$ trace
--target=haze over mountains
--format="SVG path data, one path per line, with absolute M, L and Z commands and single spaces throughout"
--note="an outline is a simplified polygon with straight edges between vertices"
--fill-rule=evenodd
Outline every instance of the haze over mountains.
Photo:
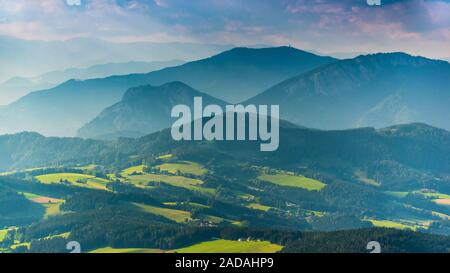
M 337 60 L 329 57 L 322 57 L 289 47 L 279 47 L 277 48 L 257 49 L 237 48 L 209 58 L 166 69 L 145 74 L 137 74 L 79 81 L 72 80 L 51 89 L 32 93 L 7 106 L 0 110 L 0 133 L 27 131 L 36 131 L 45 135 L 56 136 L 74 136 L 77 130 L 96 116 L 105 108 L 119 101 L 127 90 L 132 87 L 149 84 L 158 85 L 173 81 L 181 81 L 202 92 L 229 101 L 249 98 L 280 81 Z
M 23 77 L 14 77 L 0 84 L 0 105 L 6 105 L 15 101 L 16 100 L 33 91 L 47 89 L 55 86 L 71 79 L 77 79 L 82 80 L 96 78 L 102 78 L 113 75 L 126 75 L 136 73 L 145 73 L 173 66 L 181 65 L 183 61 L 174 60 L 172 61 L 150 62 L 137 62 L 115 63 L 101 64 L 83 68 L 71 68 L 59 71 L 53 71 L 34 77 L 29 78 Z
M 360 56 L 354 59 L 344 60 L 327 65 L 285 81 L 273 87 L 245 102 L 257 104 L 279 104 L 281 118 L 308 127 L 322 129 L 340 129 L 371 126 L 379 128 L 401 123 L 422 122 L 450 130 L 450 110 L 448 106 L 450 99 L 450 66 L 448 62 L 411 56 L 403 53 L 390 53 Z
M 153 92 L 150 100 L 145 92 L 134 93 L 134 100 L 142 102 L 134 103 L 125 96 L 124 101 L 120 101 L 129 88 L 145 85 L 159 86 L 174 81 L 182 82 L 187 89 L 193 89 L 220 100 L 235 102 L 247 99 L 244 104 L 280 105 L 281 118 L 295 124 L 318 129 L 344 129 L 371 126 L 380 128 L 402 123 L 419 122 L 450 130 L 448 103 L 450 99 L 450 66 L 448 62 L 412 56 L 402 53 L 394 53 L 363 55 L 352 59 L 340 60 L 316 55 L 289 47 L 258 49 L 236 48 L 205 59 L 144 74 L 136 74 L 84 80 L 71 80 L 48 90 L 34 92 L 5 107 L 0 108 L 0 133 L 34 131 L 50 136 L 74 136 L 81 127 L 80 135 L 85 137 L 112 136 L 138 136 L 160 130 L 162 125 L 168 125 L 167 120 L 154 110 L 156 101 L 163 103 L 165 108 L 187 102 L 169 94 L 171 88 L 164 88 L 160 98 Z M 87 78 L 85 71 L 68 71 Z M 53 73 L 46 76 L 50 78 L 58 78 L 61 74 Z M 93 67 L 92 73 L 103 70 Z
M 360 127 L 374 127 L 381 128 L 402 123 L 423 122 L 450 130 L 450 121 L 444 117 L 449 116 L 448 103 L 450 99 L 450 65 L 446 62 L 411 56 L 403 53 L 364 55 L 353 59 L 338 61 L 318 68 L 287 80 L 243 103 L 248 104 L 265 105 L 280 104 L 281 118 L 293 123 L 312 128 L 325 129 L 346 129 Z M 88 137 L 97 137 L 96 130 L 112 132 L 118 130 L 117 123 L 113 122 L 117 116 L 126 116 L 129 123 L 142 123 L 143 115 L 134 115 L 129 111 L 130 105 L 124 108 L 118 107 L 103 111 L 101 116 L 89 123 L 88 127 L 81 136 Z M 150 133 L 156 131 L 149 125 L 146 129 L 140 127 L 143 132 Z M 136 113 L 144 113 L 146 105 L 140 105 L 141 110 L 134 109 Z M 126 123 L 122 122 L 120 128 L 132 129 Z M 160 123 L 153 115 L 147 115 L 156 123 Z M 127 105 L 126 101 L 120 105 Z M 140 99 L 145 100 L 145 96 Z
M 78 132 L 78 136 L 88 138 L 100 138 L 113 139 L 118 136 L 125 137 L 138 137 L 170 127 L 172 122 L 171 113 L 172 107 L 179 104 L 187 105 L 193 109 L 194 97 L 202 97 L 204 105 L 213 104 L 223 106 L 227 103 L 198 91 L 180 82 L 171 82 L 158 87 L 148 86 L 135 87 L 128 90 L 121 101 L 106 109 L 93 120 L 81 128 Z
M 5 36 L 0 36 L 0 82 L 19 76 L 26 77 L 33 77 L 49 71 L 63 70 L 72 67 L 87 67 L 99 64 L 112 63 L 120 63 L 134 61 L 142 61 L 147 62 L 177 60 L 195 60 L 207 57 L 229 49 L 233 47 L 232 45 L 199 44 L 191 43 L 155 43 L 147 42 L 115 43 L 99 39 L 85 38 L 80 38 L 61 41 L 40 41 L 26 40 Z

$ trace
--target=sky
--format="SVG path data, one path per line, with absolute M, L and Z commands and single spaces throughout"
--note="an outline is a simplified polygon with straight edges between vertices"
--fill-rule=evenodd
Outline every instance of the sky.
M 403 51 L 413 54 L 436 58 L 450 58 L 450 0 L 381 0 L 382 6 L 369 6 L 365 0 L 159 0 L 0 0 L 0 35 L 9 36 L 30 40 L 65 40 L 78 37 L 99 38 L 116 42 L 134 42 L 138 41 L 161 42 L 184 42 L 244 45 L 290 45 L 303 49 L 325 53 L 350 52 L 382 52 Z

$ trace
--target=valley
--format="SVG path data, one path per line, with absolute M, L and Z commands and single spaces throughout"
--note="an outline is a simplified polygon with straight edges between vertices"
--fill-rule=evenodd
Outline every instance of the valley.
M 73 258 L 104 253 L 123 254 L 103 262 L 96 256 L 99 265 L 124 266 L 126 270 L 139 263 L 120 262 L 120 256 L 144 256 L 143 262 L 149 269 L 164 267 L 166 272 L 218 271 L 282 271 L 310 261 L 314 268 L 335 264 L 322 255 L 315 255 L 319 263 L 305 255 L 286 255 L 282 253 L 450 253 L 450 30 L 450 0 L 379 1 L 289 0 L 276 1 L 82 0 L 0 1 L 0 253 L 17 254 L 85 253 L 89 255 L 68 255 Z M 446 264 L 406 258 L 402 266 Z M 21 265 L 30 256 L 37 257 L 42 264 L 44 255 L 6 255 L 6 262 L 17 256 Z M 74 267 L 88 268 L 83 262 L 66 262 Z M 358 256 L 358 261 L 384 255 Z M 362 269 L 349 261 L 343 267 Z M 386 263 L 365 263 L 387 268 Z M 222 259 L 206 253 L 218 253 Z
M 253 142 L 231 143 L 200 141 L 187 142 L 182 145 L 166 137 L 170 132 L 166 130 L 142 138 L 92 142 L 72 139 L 49 140 L 36 135 L 27 136 L 43 141 L 39 149 L 26 151 L 46 162 L 46 166 L 36 166 L 21 159 L 21 150 L 16 150 L 14 158 L 22 162 L 22 168 L 6 170 L 0 178 L 0 186 L 9 191 L 23 204 L 15 210 L 14 218 L 0 213 L 3 228 L 1 248 L 7 252 L 62 251 L 69 240 L 79 241 L 86 252 L 190 252 L 238 252 L 251 250 L 257 252 L 275 252 L 293 248 L 302 233 L 321 231 L 319 238 L 334 230 L 351 230 L 364 228 L 418 233 L 433 236 L 449 234 L 450 207 L 446 203 L 450 194 L 448 177 L 442 174 L 448 172 L 446 145 L 450 133 L 420 124 L 410 124 L 407 131 L 401 125 L 394 135 L 387 136 L 386 130 L 319 131 L 307 129 L 280 128 L 281 149 L 267 159 Z M 396 145 L 396 150 L 403 151 L 395 139 L 406 137 L 420 147 L 412 157 L 398 156 L 394 153 L 380 154 L 378 148 L 372 152 L 366 145 Z M 56 161 L 43 157 L 41 148 L 52 147 L 57 150 L 65 148 L 66 159 Z M 429 157 L 422 163 L 416 161 L 420 156 L 419 151 L 434 154 L 441 164 L 427 164 Z M 432 146 L 420 141 L 423 134 L 432 131 L 436 138 Z M 86 158 L 85 146 L 97 151 L 95 156 Z M 347 150 L 327 148 L 336 140 Z M 286 152 L 284 144 L 293 152 L 301 150 L 301 158 Z M 64 142 L 78 143 L 76 149 L 66 149 Z M 346 137 L 354 140 L 354 134 L 363 145 L 359 147 L 358 141 L 345 142 Z M 427 171 L 416 168 L 417 164 L 429 166 Z M 357 154 L 365 157 L 356 161 L 349 160 Z M 9 137 L 9 145 L 14 137 L 23 138 L 22 134 Z M 417 185 L 403 182 L 413 178 Z M 441 142 L 442 151 L 433 150 Z M 302 145 L 290 143 L 291 138 Z M 365 150 L 365 154 L 357 152 L 360 148 Z M 0 203 L 9 200 L 0 198 Z M 400 169 L 403 176 L 397 176 Z

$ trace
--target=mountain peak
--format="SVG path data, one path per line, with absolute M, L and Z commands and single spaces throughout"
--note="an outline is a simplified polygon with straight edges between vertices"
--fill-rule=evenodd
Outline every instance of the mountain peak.
M 225 105 L 225 102 L 198 91 L 180 81 L 173 81 L 160 86 L 144 85 L 137 87 L 130 88 L 126 93 L 121 101 L 112 106 L 105 109 L 94 119 L 79 130 L 78 135 L 82 137 L 100 138 L 133 137 L 141 136 L 161 130 L 170 127 L 172 121 L 171 116 L 171 111 L 174 105 L 183 104 L 193 108 L 194 97 L 201 96 L 205 104 Z
M 131 88 L 125 93 L 123 97 L 123 101 L 137 99 L 142 99 L 142 97 L 156 96 L 160 97 L 161 96 L 169 96 L 173 97 L 181 95 L 185 95 L 189 94 L 193 96 L 199 95 L 206 96 L 206 94 L 203 94 L 184 83 L 180 81 L 172 81 L 174 82 L 169 82 L 159 86 L 148 85 L 144 85 L 136 87 Z
M 313 53 L 298 49 L 294 47 L 288 46 L 281 46 L 277 47 L 252 48 L 246 47 L 237 47 L 221 53 L 210 58 L 221 60 L 227 58 L 236 58 L 241 61 L 251 59 L 261 61 L 267 60 L 271 62 L 278 61 L 286 62 L 293 61 L 307 61 L 303 58 L 312 59 L 319 58 L 321 57 Z M 322 57 L 331 62 L 337 60 L 331 57 Z

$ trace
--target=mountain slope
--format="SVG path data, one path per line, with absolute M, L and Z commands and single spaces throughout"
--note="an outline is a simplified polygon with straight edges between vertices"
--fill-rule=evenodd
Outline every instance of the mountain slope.
M 82 81 L 70 81 L 48 90 L 34 92 L 3 108 L 0 112 L 0 133 L 7 133 L 25 131 L 36 131 L 45 135 L 56 136 L 72 136 L 76 134 L 76 130 L 91 120 L 105 108 L 119 101 L 127 89 L 137 86 L 150 84 L 159 85 L 174 81 L 182 81 L 196 89 L 218 98 L 233 99 L 248 98 L 254 95 L 259 91 L 284 79 L 335 60 L 328 57 L 321 57 L 292 48 L 281 47 L 277 48 L 255 49 L 237 48 L 206 59 L 145 74 L 137 74 Z
M 265 104 L 279 104 L 282 118 L 298 124 L 313 128 L 326 129 L 340 129 L 369 126 L 384 127 L 395 124 L 414 122 L 424 122 L 441 128 L 450 129 L 450 122 L 446 117 L 450 114 L 448 106 L 450 99 L 450 64 L 446 62 L 411 56 L 403 53 L 391 53 L 360 56 L 353 59 L 339 61 L 287 80 L 250 99 L 246 103 Z
M 79 130 L 77 134 L 81 137 L 92 138 L 113 138 L 119 136 L 126 136 L 133 137 L 145 135 L 170 127 L 172 122 L 171 113 L 172 107 L 179 104 L 187 105 L 193 109 L 193 105 L 194 97 L 203 97 L 203 104 L 214 104 L 224 106 L 225 102 L 195 90 L 188 86 L 180 82 L 171 82 L 158 87 L 150 86 L 142 86 L 129 89 L 121 101 L 106 109 L 98 116 Z

